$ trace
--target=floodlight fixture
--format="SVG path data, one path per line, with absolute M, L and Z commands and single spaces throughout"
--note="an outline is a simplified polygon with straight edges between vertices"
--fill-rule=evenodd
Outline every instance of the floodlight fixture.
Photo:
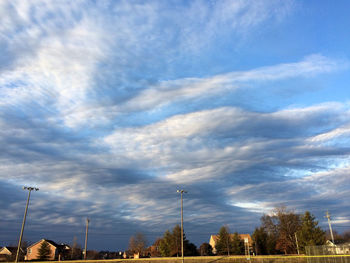
M 188 192 L 182 189 L 180 190 L 176 190 L 178 191 L 176 192 L 181 194 L 181 245 L 182 259 L 182 263 L 184 263 L 184 238 L 183 221 L 183 193 L 187 193 Z
M 17 263 L 19 258 L 19 254 L 22 240 L 24 228 L 27 214 L 29 203 L 31 191 L 36 190 L 34 191 L 38 191 L 40 189 L 35 187 L 29 187 L 25 186 L 24 185 L 23 190 L 27 190 L 29 191 L 28 194 L 27 202 L 26 204 L 24 216 L 21 228 L 20 236 L 18 245 L 17 250 L 15 262 Z

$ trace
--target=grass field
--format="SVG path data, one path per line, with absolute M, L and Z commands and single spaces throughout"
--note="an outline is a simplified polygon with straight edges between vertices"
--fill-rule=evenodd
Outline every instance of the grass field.
M 251 262 L 258 263 L 319 263 L 350 263 L 350 255 L 334 255 L 330 256 L 328 255 L 326 256 L 256 256 L 248 258 L 244 256 L 229 256 L 231 257 L 224 256 L 196 257 L 185 257 L 185 263 L 240 263 L 247 263 Z M 123 263 L 121 262 L 130 263 L 180 263 L 182 262 L 181 258 L 142 258 L 140 259 L 122 259 L 100 260 L 87 260 L 63 261 L 65 263 L 77 263 L 81 262 L 88 263 Z M 49 261 L 55 263 L 62 262 L 62 261 Z M 35 263 L 41 263 L 36 261 Z

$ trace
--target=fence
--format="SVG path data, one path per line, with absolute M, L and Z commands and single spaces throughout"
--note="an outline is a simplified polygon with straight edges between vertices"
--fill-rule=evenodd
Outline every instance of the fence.
M 350 245 L 337 245 L 329 246 L 324 245 L 326 246 L 308 246 L 305 248 L 307 256 L 312 256 L 307 258 L 307 263 L 350 263 Z

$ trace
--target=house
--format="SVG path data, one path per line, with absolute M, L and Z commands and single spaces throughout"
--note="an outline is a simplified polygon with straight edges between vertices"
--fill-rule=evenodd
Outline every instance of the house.
M 43 239 L 41 239 L 41 240 L 31 245 L 27 248 L 27 253 L 25 259 L 26 260 L 35 260 L 39 259 L 39 250 L 44 242 L 46 242 L 49 244 L 50 252 L 49 257 L 48 255 L 48 260 L 63 260 L 66 255 L 69 254 L 70 248 L 68 245 L 64 244 L 58 244 L 51 240 Z
M 326 241 L 326 246 L 328 254 L 333 254 L 331 255 L 338 254 L 338 255 L 345 254 L 350 254 L 350 243 L 335 244 L 329 240 Z
M 12 247 L 8 246 L 10 247 L 4 247 L 0 248 L 0 261 L 13 261 L 15 259 L 17 252 L 17 247 Z M 21 248 L 21 253 L 23 256 L 23 251 Z
M 239 234 L 240 239 L 244 242 L 245 250 L 245 254 L 248 255 L 253 251 L 253 244 L 252 239 L 250 235 L 251 234 Z M 212 247 L 213 249 L 213 253 L 216 254 L 217 252 L 215 247 L 219 237 L 219 235 L 211 235 L 210 238 L 209 243 Z M 230 234 L 231 239 L 232 238 L 234 234 Z

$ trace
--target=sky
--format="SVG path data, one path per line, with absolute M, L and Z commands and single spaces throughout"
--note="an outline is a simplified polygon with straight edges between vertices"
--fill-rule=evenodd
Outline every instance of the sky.
M 23 240 L 32 243 L 44 238 L 71 244 L 75 235 L 80 245 L 84 245 L 85 219 L 90 218 L 88 248 L 99 250 L 122 250 L 128 247 L 129 237 L 143 231 L 150 245 L 167 230 L 180 223 L 180 195 L 175 191 L 184 188 L 184 227 L 187 238 L 199 246 L 226 224 L 232 232 L 252 233 L 264 213 L 269 215 L 274 207 L 284 206 L 298 213 L 309 211 L 315 215 L 321 227 L 326 230 L 328 226 L 325 216 L 327 209 L 331 216 L 333 229 L 342 232 L 350 229 L 349 191 L 350 187 L 350 36 L 349 1 L 238 0 L 148 1 L 91 1 L 1 0 L 0 6 L 0 246 L 17 243 L 28 193 L 22 186 L 35 186 L 41 190 L 32 192 Z

